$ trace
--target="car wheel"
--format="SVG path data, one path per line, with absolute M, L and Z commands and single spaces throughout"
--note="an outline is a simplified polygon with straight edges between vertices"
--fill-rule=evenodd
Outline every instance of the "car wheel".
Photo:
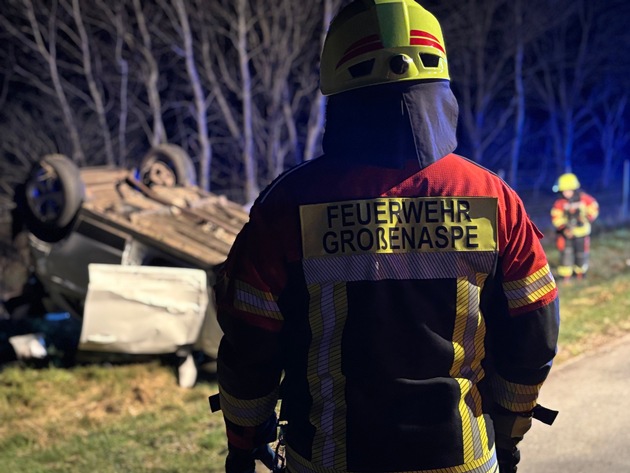
M 196 185 L 196 175 L 194 165 L 190 157 L 185 150 L 176 145 L 168 144 L 161 144 L 151 149 L 143 159 L 140 164 L 140 174 L 142 182 L 148 186 L 157 185 L 170 187 L 179 186 L 189 186 Z
M 33 167 L 24 186 L 20 189 L 23 195 L 17 197 L 22 205 L 24 222 L 28 230 L 38 238 L 44 241 L 51 242 L 57 241 L 67 235 L 81 206 L 84 196 L 84 187 L 80 177 L 79 169 L 73 161 L 61 154 L 53 154 L 45 156 L 37 163 Z

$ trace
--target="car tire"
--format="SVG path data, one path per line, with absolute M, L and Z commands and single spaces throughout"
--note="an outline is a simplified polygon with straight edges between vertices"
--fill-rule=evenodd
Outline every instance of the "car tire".
M 57 154 L 50 154 L 45 156 L 34 165 L 26 181 L 16 194 L 17 205 L 22 209 L 22 215 L 25 226 L 31 233 L 41 240 L 48 242 L 57 242 L 68 234 L 75 220 L 84 198 L 84 188 L 77 165 L 65 155 Z
M 193 161 L 183 148 L 179 146 L 171 144 L 161 144 L 151 149 L 142 160 L 139 167 L 141 181 L 148 186 L 159 185 L 168 187 L 183 186 L 192 186 L 196 185 L 196 174 Z

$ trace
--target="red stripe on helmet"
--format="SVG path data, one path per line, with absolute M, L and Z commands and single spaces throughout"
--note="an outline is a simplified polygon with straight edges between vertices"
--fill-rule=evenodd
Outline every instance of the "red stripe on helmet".
M 370 43 L 375 42 L 380 40 L 379 36 L 377 34 L 373 34 L 365 37 L 355 42 L 348 47 L 344 53 L 344 55 L 347 54 L 354 49 L 359 47 L 367 43 Z
M 368 52 L 383 48 L 383 45 L 381 41 L 379 36 L 377 34 L 368 36 L 357 41 L 348 47 L 345 52 L 343 57 L 339 61 L 336 66 L 336 68 L 340 67 L 344 63 L 355 57 Z
M 445 54 L 444 47 L 440 43 L 438 38 L 431 34 L 425 31 L 417 30 L 410 30 L 410 45 L 422 45 L 434 47 L 440 51 Z
M 435 36 L 425 31 L 419 30 L 411 30 L 410 32 L 410 36 L 415 37 L 413 36 L 420 37 L 429 38 L 434 40 L 439 43 L 439 39 Z
M 434 47 L 444 53 L 445 53 L 444 49 L 439 43 L 429 39 L 419 38 L 411 38 L 410 43 L 410 45 L 421 45 Z

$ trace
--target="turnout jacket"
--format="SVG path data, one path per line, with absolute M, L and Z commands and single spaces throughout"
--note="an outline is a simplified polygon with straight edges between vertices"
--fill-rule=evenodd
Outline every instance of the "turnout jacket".
M 599 205 L 596 199 L 589 194 L 583 191 L 578 189 L 570 200 L 562 196 L 555 201 L 551 211 L 551 215 L 552 223 L 558 232 L 569 238 L 577 238 L 589 236 L 591 232 L 591 224 L 599 216 Z
M 530 220 L 519 197 L 500 178 L 463 157 L 450 154 L 421 169 L 415 159 L 393 169 L 326 155 L 293 168 L 277 179 L 258 198 L 251 210 L 249 222 L 238 236 L 216 286 L 219 320 L 224 333 L 219 353 L 218 376 L 221 402 L 230 446 L 247 450 L 272 439 L 277 401 L 282 396 L 282 418 L 286 420 L 287 464 L 290 472 L 408 472 L 457 473 L 495 471 L 494 431 L 490 416 L 495 405 L 512 412 L 531 412 L 555 354 L 559 323 L 556 286 L 539 240 L 542 236 Z

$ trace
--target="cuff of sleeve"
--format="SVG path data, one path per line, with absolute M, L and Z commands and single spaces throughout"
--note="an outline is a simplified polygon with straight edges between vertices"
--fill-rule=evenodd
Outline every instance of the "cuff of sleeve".
M 246 427 L 237 425 L 225 419 L 228 442 L 228 447 L 230 451 L 234 450 L 238 452 L 251 453 L 257 448 L 261 446 L 276 440 L 277 432 L 277 419 L 275 413 L 267 419 L 267 421 L 260 425 L 253 427 Z
M 495 440 L 497 449 L 512 450 L 520 442 L 531 427 L 532 423 L 532 413 L 511 413 L 507 411 L 493 414 L 492 418 L 495 432 Z

